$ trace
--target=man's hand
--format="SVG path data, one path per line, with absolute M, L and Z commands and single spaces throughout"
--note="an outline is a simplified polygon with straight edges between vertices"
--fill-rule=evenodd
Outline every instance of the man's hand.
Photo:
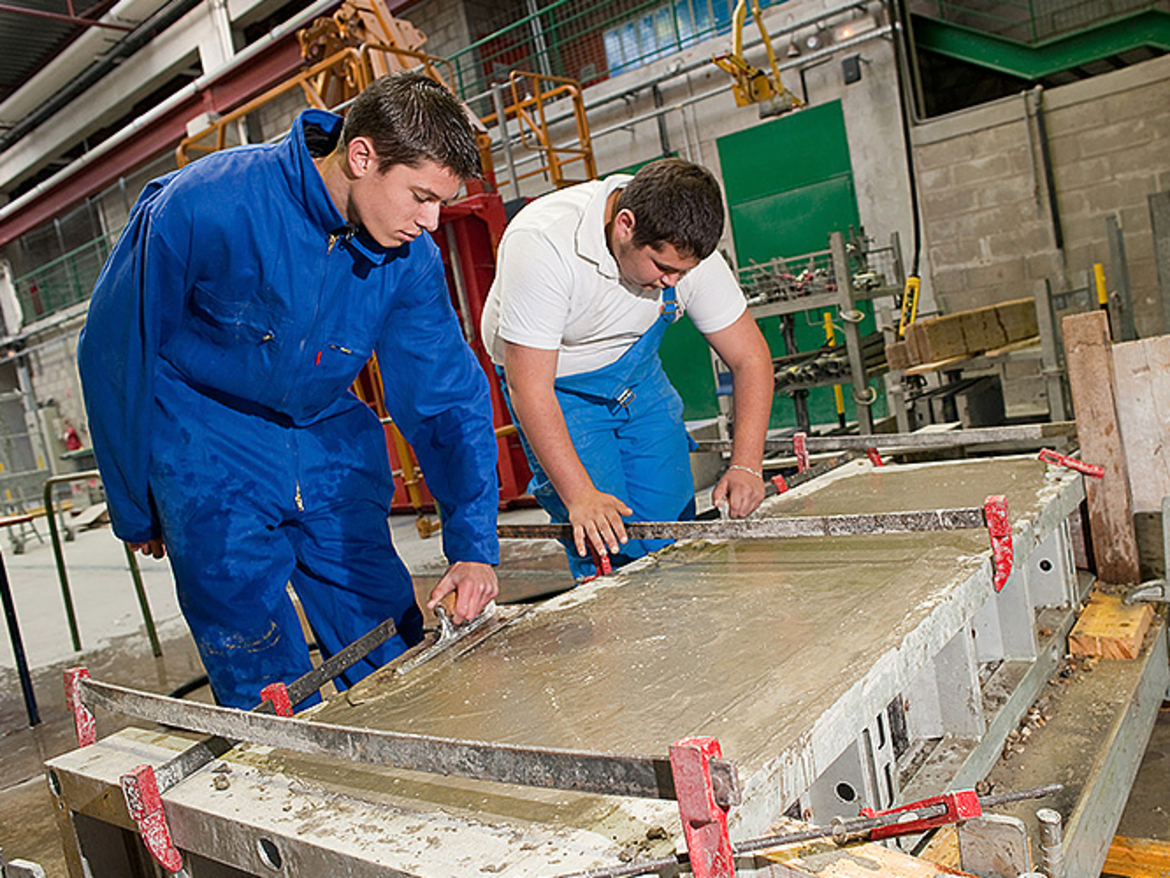
M 491 600 L 499 594 L 498 581 L 494 567 L 488 564 L 473 562 L 456 562 L 451 566 L 432 591 L 427 607 L 432 611 L 443 597 L 453 591 L 457 593 L 453 623 L 459 624 L 475 618 Z
M 617 497 L 592 488 L 580 497 L 567 505 L 569 520 L 573 527 L 574 540 L 578 554 L 584 557 L 587 553 L 587 542 L 593 546 L 599 555 L 617 553 L 628 539 L 621 516 L 632 514 L 632 510 Z
M 721 501 L 727 501 L 731 518 L 743 518 L 755 511 L 765 497 L 765 486 L 762 478 L 741 469 L 731 469 L 720 479 L 712 493 L 712 502 L 717 504 Z
M 131 552 L 140 552 L 145 556 L 161 559 L 165 557 L 166 553 L 164 542 L 162 538 L 157 538 L 141 543 L 126 543 Z

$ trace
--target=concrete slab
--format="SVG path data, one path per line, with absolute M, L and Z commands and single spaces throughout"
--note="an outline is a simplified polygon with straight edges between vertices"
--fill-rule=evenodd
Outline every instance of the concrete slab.
M 952 641 L 993 594 L 987 533 L 974 531 L 874 537 L 682 544 L 608 577 L 539 605 L 465 654 L 454 651 L 401 679 L 387 669 L 314 713 L 315 719 L 403 732 L 538 746 L 661 756 L 678 737 L 709 733 L 722 741 L 725 756 L 739 762 L 746 803 L 732 812 L 733 838 L 762 833 Z M 468 827 L 467 836 L 439 834 L 422 861 L 412 840 L 398 839 L 400 856 L 380 847 L 393 868 L 410 875 L 464 875 L 481 871 L 517 876 L 556 874 L 573 863 L 610 862 L 672 842 L 679 830 L 673 804 L 553 792 L 406 773 L 298 756 L 253 746 L 240 748 L 231 758 L 247 768 L 255 794 L 224 811 L 215 801 L 200 804 L 221 817 L 207 839 L 236 831 L 227 811 L 270 810 L 277 796 L 261 779 L 317 791 L 325 802 L 341 796 L 384 808 L 394 826 L 400 813 L 454 815 Z M 1008 494 L 1019 558 L 1023 558 L 1074 509 L 1082 496 L 1078 475 L 1049 471 L 1034 459 L 1008 458 L 879 468 L 858 461 L 816 487 L 806 486 L 770 502 L 766 514 L 821 514 L 980 505 L 991 492 Z M 480 837 L 487 828 L 510 831 L 517 844 L 504 854 Z M 57 770 L 82 778 L 88 770 L 73 753 L 54 762 Z M 573 857 L 549 860 L 549 839 L 567 840 Z M 301 844 L 287 826 L 280 830 L 282 847 Z M 250 870 L 254 864 L 242 858 L 233 865 Z

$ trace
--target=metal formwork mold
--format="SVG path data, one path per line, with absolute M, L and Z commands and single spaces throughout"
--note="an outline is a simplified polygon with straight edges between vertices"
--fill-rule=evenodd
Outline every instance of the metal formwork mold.
M 784 812 L 803 802 L 815 821 L 832 817 L 809 805 L 813 788 L 835 783 L 835 767 L 852 763 L 856 808 L 905 798 L 892 743 L 891 704 L 906 704 L 903 747 L 936 734 L 987 738 L 1004 724 L 985 702 L 990 665 L 1032 662 L 1048 648 L 1033 641 L 1030 658 L 996 644 L 1024 642 L 1025 626 L 1003 624 L 1052 600 L 1051 582 L 1038 603 L 1027 589 L 1033 555 L 1066 557 L 1061 527 L 1084 497 L 1080 477 L 1022 457 L 875 468 L 861 460 L 768 502 L 761 515 L 819 515 L 979 505 L 988 494 L 1007 494 L 1016 549 L 1016 572 L 997 596 L 986 531 L 681 544 L 534 608 L 467 653 L 452 651 L 406 676 L 387 668 L 312 713 L 318 721 L 505 744 L 660 755 L 678 738 L 708 734 L 720 740 L 725 758 L 737 761 L 745 798 L 729 820 L 733 840 L 760 835 Z M 675 803 L 547 791 L 361 766 L 243 745 L 228 755 L 230 788 L 217 791 L 206 769 L 164 796 L 177 846 L 191 854 L 192 877 L 244 874 L 321 875 L 334 875 L 545 876 L 672 851 L 681 835 Z M 182 741 L 127 732 L 50 762 L 63 813 L 71 815 L 78 857 L 86 855 L 78 826 L 90 821 L 128 830 L 116 777 L 134 764 L 163 761 Z M 949 774 L 937 765 L 925 772 L 945 787 L 962 767 Z M 90 870 L 94 878 L 133 873 Z

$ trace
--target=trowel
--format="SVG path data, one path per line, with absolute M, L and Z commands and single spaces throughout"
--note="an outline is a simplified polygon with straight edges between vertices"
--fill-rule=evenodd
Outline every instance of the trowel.
M 427 639 L 417 647 L 417 652 L 396 668 L 396 673 L 400 675 L 405 674 L 436 657 L 460 641 L 472 632 L 482 627 L 493 618 L 496 612 L 496 601 L 489 601 L 477 616 L 460 624 L 454 623 L 453 619 L 457 593 L 451 592 L 444 596 L 435 607 L 435 614 L 439 625 L 438 630 L 427 635 Z

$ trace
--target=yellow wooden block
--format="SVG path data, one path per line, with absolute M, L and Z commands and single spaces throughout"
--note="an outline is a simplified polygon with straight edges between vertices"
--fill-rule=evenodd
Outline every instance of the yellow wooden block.
M 1126 878 L 1170 878 L 1170 842 L 1151 839 L 1135 839 L 1116 836 L 1110 848 L 1103 869 L 1103 874 L 1122 876 Z
M 880 875 L 890 878 L 935 878 L 940 874 L 963 875 L 967 873 L 876 844 L 866 843 L 839 847 L 830 842 L 825 842 L 811 849 L 806 845 L 803 850 L 765 853 L 762 858 L 776 864 L 771 871 L 771 875 L 792 878 L 812 875 L 821 878 L 873 878 Z
M 1120 597 L 1093 589 L 1089 602 L 1069 636 L 1069 652 L 1074 655 L 1097 656 L 1109 658 L 1133 659 L 1138 655 L 1145 635 L 1153 619 L 1154 613 L 1152 605 L 1144 603 L 1126 606 Z

